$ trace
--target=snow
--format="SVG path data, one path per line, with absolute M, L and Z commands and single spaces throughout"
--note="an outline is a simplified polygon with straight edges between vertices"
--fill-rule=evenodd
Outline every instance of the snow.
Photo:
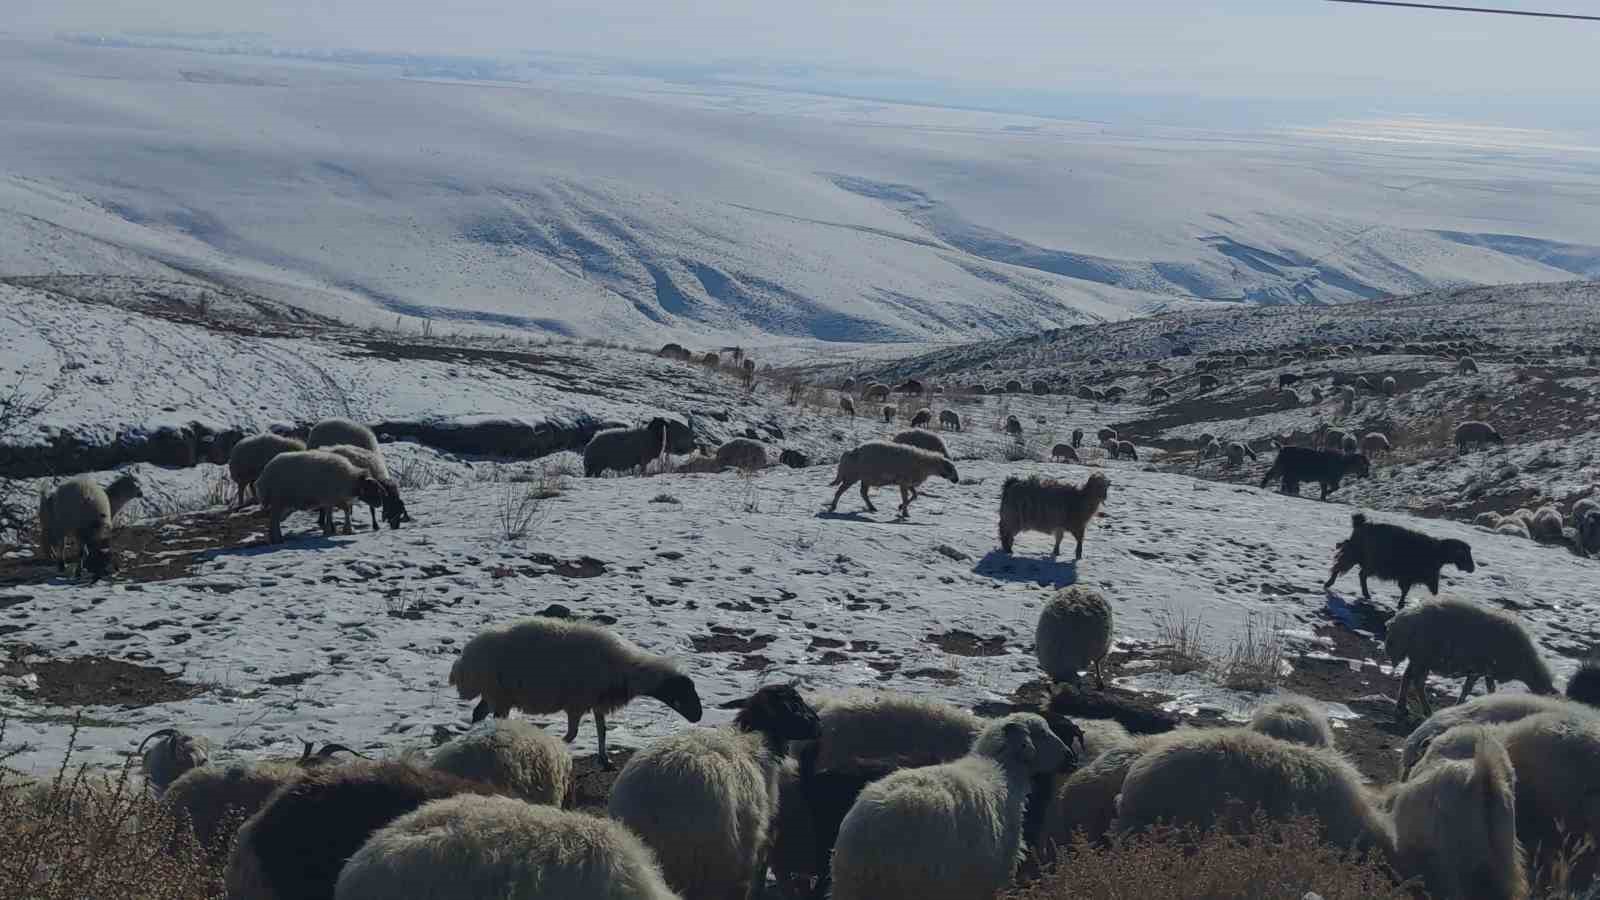
M 929 694 L 963 705 L 1000 700 L 1039 675 L 1030 651 L 1034 621 L 1048 592 L 1072 582 L 1102 589 L 1113 603 L 1120 644 L 1155 642 L 1166 613 L 1200 614 L 1214 642 L 1232 640 L 1250 622 L 1277 622 L 1289 644 L 1325 652 L 1308 635 L 1357 590 L 1353 574 L 1335 586 L 1331 599 L 1320 590 L 1336 542 L 1348 534 L 1350 507 L 1107 463 L 1112 488 L 1103 516 L 1090 527 L 1082 562 L 1048 558 L 1048 536 L 1022 535 L 1014 558 L 998 552 L 993 532 L 999 485 L 1007 475 L 1039 472 L 1082 480 L 1085 467 L 962 460 L 960 484 L 932 481 L 906 521 L 895 521 L 890 490 L 877 491 L 880 513 L 866 513 L 850 491 L 834 516 L 820 511 L 832 494 L 830 467 L 768 470 L 756 477 L 669 474 L 646 478 L 571 479 L 523 540 L 506 540 L 497 510 L 527 485 L 477 476 L 407 493 L 415 523 L 400 530 L 323 539 L 308 515 L 290 519 L 287 544 L 261 547 L 262 521 L 241 547 L 206 553 L 191 574 L 161 583 L 44 584 L 6 593 L 5 621 L 22 627 L 10 636 L 60 658 L 82 654 L 134 657 L 210 688 L 195 699 L 136 709 L 88 707 L 79 745 L 86 761 L 115 763 L 148 731 L 177 722 L 224 744 L 224 756 L 283 747 L 302 737 L 391 752 L 428 744 L 436 726 L 463 727 L 471 705 L 456 699 L 445 679 L 456 652 L 478 630 L 562 604 L 579 617 L 599 616 L 644 648 L 679 657 L 696 681 L 712 724 L 732 715 L 718 707 L 763 683 L 792 678 L 815 692 L 863 685 Z M 1447 522 L 1429 521 L 1430 534 L 1471 540 L 1479 569 L 1471 575 L 1445 570 L 1442 594 L 1518 610 L 1561 678 L 1600 633 L 1592 603 L 1592 568 L 1569 553 Z M 58 763 L 72 712 L 31 702 L 26 690 L 0 692 L 0 711 L 9 717 L 7 741 L 27 748 L 13 764 L 43 770 Z M 633 746 L 687 726 L 663 706 L 640 699 L 615 718 L 615 745 Z M 1206 706 L 1242 717 L 1246 702 L 1203 683 L 1182 684 L 1135 672 L 1129 684 L 1175 691 L 1183 708 Z M 957 630 L 1004 641 L 1001 656 L 969 657 L 942 652 L 929 638 Z M 603 575 L 564 578 L 540 555 L 602 560 Z M 715 628 L 753 642 L 737 652 L 695 649 Z M 1380 607 L 1394 603 L 1394 586 L 1375 582 Z M 586 724 L 575 749 L 592 753 L 593 727 Z M 301 683 L 274 685 L 269 680 L 301 675 Z

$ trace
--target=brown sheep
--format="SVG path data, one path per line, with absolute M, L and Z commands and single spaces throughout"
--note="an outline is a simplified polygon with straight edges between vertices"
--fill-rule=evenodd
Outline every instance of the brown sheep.
M 1053 534 L 1055 539 L 1052 556 L 1059 555 L 1062 538 L 1069 531 L 1076 539 L 1075 560 L 1083 557 L 1083 540 L 1087 525 L 1107 497 L 1110 482 L 1104 474 L 1096 472 L 1081 486 L 1033 477 L 1024 480 L 1013 476 L 1007 479 L 1003 485 L 999 518 L 999 538 L 1004 552 L 1011 553 L 1015 536 L 1027 530 Z

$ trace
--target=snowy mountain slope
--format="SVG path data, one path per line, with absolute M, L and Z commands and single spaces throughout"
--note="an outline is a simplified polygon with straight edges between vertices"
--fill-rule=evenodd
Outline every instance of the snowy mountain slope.
M 1048 559 L 1048 538 L 1022 537 L 1015 559 L 997 554 L 993 532 L 999 483 L 1008 475 L 1037 471 L 1082 479 L 1084 467 L 963 462 L 961 484 L 933 483 L 905 522 L 895 522 L 888 492 L 879 491 L 880 513 L 864 513 L 852 492 L 833 516 L 818 511 L 831 496 L 829 469 L 773 470 L 754 478 L 689 475 L 570 481 L 526 540 L 506 541 L 498 526 L 498 505 L 515 484 L 484 482 L 414 491 L 408 499 L 417 524 L 398 531 L 322 539 L 307 516 L 296 518 L 284 546 L 259 547 L 260 519 L 236 520 L 225 548 L 201 553 L 188 575 L 148 584 L 38 585 L 3 592 L 8 643 L 28 646 L 34 662 L 96 654 L 159 667 L 203 688 L 197 696 L 138 709 L 90 706 L 79 746 L 88 760 L 114 762 L 153 728 L 179 722 L 224 741 L 229 754 L 288 745 L 297 738 L 340 740 L 371 751 L 429 744 L 435 727 L 461 727 L 470 711 L 444 683 L 455 652 L 479 629 L 561 604 L 580 617 L 599 617 L 642 646 L 683 658 L 715 723 L 732 715 L 717 706 L 777 678 L 797 678 L 810 690 L 869 685 L 938 695 L 961 705 L 1000 700 L 1037 673 L 1029 648 L 1039 606 L 1052 587 L 1076 581 L 1104 590 L 1115 605 L 1121 642 L 1152 641 L 1166 610 L 1202 616 L 1218 642 L 1238 635 L 1251 615 L 1276 624 L 1299 646 L 1313 645 L 1312 628 L 1329 624 L 1356 587 L 1348 578 L 1330 599 L 1319 589 L 1335 542 L 1348 533 L 1350 508 L 1108 464 L 1113 485 L 1104 516 L 1090 530 L 1082 563 Z M 1562 676 L 1600 635 L 1587 564 L 1561 552 L 1454 524 L 1433 522 L 1430 531 L 1471 541 L 1480 567 L 1472 576 L 1446 571 L 1444 594 L 1519 610 Z M 30 699 L 27 680 L 12 679 L 0 701 L 11 722 L 6 738 L 28 746 L 19 763 L 43 769 L 58 763 L 70 712 Z M 627 747 L 686 726 L 662 706 L 639 700 L 616 718 L 616 743 Z M 592 753 L 593 731 L 586 724 L 576 750 Z M 164 532 L 169 545 L 186 530 L 174 522 Z M 1379 605 L 1392 604 L 1393 586 L 1382 586 Z
M 1118 319 L 1187 298 L 1230 297 L 1275 302 L 1337 301 L 1465 283 L 1554 280 L 1593 270 L 1600 228 L 1579 212 L 1595 195 L 1594 177 L 1556 157 L 1491 157 L 1439 147 L 1359 151 L 1311 138 L 1119 129 L 1021 116 L 843 101 L 710 86 L 694 90 L 643 80 L 565 79 L 516 84 L 404 79 L 392 68 L 5 40 L 0 42 L 0 116 L 9 137 L 0 164 L 0 274 L 162 274 L 173 266 L 365 324 L 400 314 L 556 334 L 647 339 L 870 341 L 942 340 L 1013 334 L 1097 319 Z

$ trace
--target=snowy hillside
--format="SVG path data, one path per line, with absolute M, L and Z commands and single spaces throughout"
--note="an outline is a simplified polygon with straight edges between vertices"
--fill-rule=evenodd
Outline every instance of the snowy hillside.
M 637 340 L 903 342 L 1007 336 L 1219 298 L 1281 303 L 1344 301 L 1460 284 L 1558 280 L 1593 274 L 1600 262 L 1600 226 L 1583 213 L 1597 194 L 1594 176 L 1557 155 L 1488 155 L 1445 145 L 1386 145 L 1382 154 L 1303 133 L 1231 134 L 1140 128 L 825 98 L 754 89 L 572 75 L 515 83 L 407 78 L 395 67 L 1 39 L 0 125 L 0 275 L 95 274 L 208 278 L 362 325 L 404 316 L 549 334 Z

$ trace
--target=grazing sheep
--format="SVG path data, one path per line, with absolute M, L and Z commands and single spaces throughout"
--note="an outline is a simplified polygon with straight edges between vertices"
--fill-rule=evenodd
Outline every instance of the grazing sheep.
M 1495 529 L 1496 533 L 1532 540 L 1532 534 L 1525 520 L 1513 517 L 1506 517 Z
M 1590 510 L 1583 513 L 1577 521 L 1576 526 L 1579 548 L 1587 555 L 1593 556 L 1600 553 L 1600 510 Z
M 71 535 L 78 543 L 79 574 L 87 570 L 96 578 L 109 572 L 113 562 L 110 550 L 112 524 L 120 510 L 132 499 L 143 496 L 141 486 L 131 474 L 123 474 L 105 488 L 86 476 L 63 482 L 42 498 L 39 507 L 40 533 L 44 547 L 43 557 L 57 561 L 57 572 L 66 572 L 66 540 Z
M 1130 459 L 1137 460 L 1138 456 L 1136 448 L 1132 442 L 1124 440 L 1118 440 L 1111 450 L 1111 458 L 1116 459 L 1125 457 Z
M 1381 386 L 1381 390 L 1384 395 L 1392 397 L 1396 395 L 1398 388 L 1396 379 L 1392 376 L 1386 376 L 1382 379 Z
M 245 438 L 236 443 L 230 452 L 228 465 L 230 476 L 237 488 L 236 509 L 245 506 L 247 493 L 254 498 L 254 484 L 267 462 L 280 453 L 307 450 L 305 441 L 268 432 Z
M 1482 446 L 1488 443 L 1503 444 L 1503 439 L 1500 433 L 1487 423 L 1479 421 L 1469 421 L 1459 424 L 1455 430 L 1455 441 L 1459 452 L 1466 452 L 1469 446 Z
M 1435 740 L 1441 735 L 1463 724 L 1500 725 L 1543 713 L 1561 713 L 1567 715 L 1595 715 L 1594 709 L 1578 703 L 1569 698 L 1523 693 L 1494 693 L 1468 698 L 1465 702 L 1439 710 L 1414 728 L 1403 744 L 1398 779 L 1404 782 Z
M 658 854 L 667 883 L 688 898 L 756 898 L 763 886 L 772 827 L 779 814 L 779 780 L 789 741 L 813 740 L 820 734 L 817 715 L 792 686 L 770 686 L 760 689 L 743 704 L 731 728 L 689 729 L 649 746 L 632 757 L 613 785 L 607 814 L 641 837 Z
M 1075 559 L 1082 559 L 1083 539 L 1087 526 L 1107 497 L 1110 482 L 1103 473 L 1095 472 L 1082 486 L 1031 476 L 1027 480 L 1009 476 L 1003 484 L 999 516 L 999 539 L 1004 552 L 1011 554 L 1015 535 L 1029 531 L 1052 534 L 1055 539 L 1052 556 L 1059 555 L 1062 538 L 1069 531 L 1076 539 Z
M 1393 830 L 1353 766 L 1334 750 L 1291 743 L 1241 728 L 1179 732 L 1155 742 L 1128 770 L 1118 800 L 1117 831 L 1128 834 L 1161 824 L 1205 830 L 1219 824 L 1236 834 L 1248 829 L 1257 809 L 1272 821 L 1284 821 L 1295 815 L 1311 815 L 1319 821 L 1325 841 L 1338 848 L 1376 849 L 1392 857 L 1394 848 Z
M 1205 460 L 1215 458 L 1224 454 L 1224 448 L 1222 443 L 1213 437 L 1206 441 L 1202 442 L 1201 448 L 1197 456 L 1196 464 L 1197 466 Z
M 939 419 L 941 428 L 946 428 L 960 432 L 962 429 L 961 417 L 955 411 L 946 409 L 941 411 L 939 415 Z
M 1464 375 L 1478 373 L 1478 367 L 1473 357 L 1469 356 L 1463 356 L 1458 360 L 1456 369 L 1458 374 Z
M 1059 443 L 1054 445 L 1051 452 L 1053 461 L 1068 461 L 1076 463 L 1080 461 L 1075 449 L 1069 444 Z
M 375 533 L 378 529 L 378 514 L 381 505 L 384 521 L 394 530 L 398 530 L 401 524 L 411 520 L 400 494 L 398 484 L 390 475 L 381 453 L 353 445 L 343 444 L 318 448 L 342 457 L 364 471 L 379 483 L 384 489 L 385 493 L 380 506 L 370 506 L 371 528 Z M 352 511 L 351 504 L 343 506 L 345 517 L 345 533 L 352 533 L 351 517 Z
M 1395 666 L 1409 659 L 1397 697 L 1396 719 L 1404 721 L 1408 714 L 1408 695 L 1414 688 L 1426 715 L 1433 714 L 1426 690 L 1426 679 L 1430 671 L 1451 676 L 1466 676 L 1458 702 L 1465 702 L 1479 676 L 1484 676 L 1489 693 L 1494 693 L 1498 681 L 1520 680 L 1535 694 L 1556 694 L 1552 675 L 1526 630 L 1511 615 L 1460 600 L 1445 599 L 1419 604 L 1396 614 L 1389 622 L 1385 643 L 1387 655 Z
M 855 404 L 849 396 L 841 396 L 839 399 L 839 409 L 853 418 L 856 414 Z
M 572 757 L 564 745 L 542 729 L 526 721 L 507 719 L 495 719 L 479 724 L 435 750 L 430 766 L 436 770 L 489 785 L 498 791 L 531 803 L 557 806 L 569 805 L 575 794 Z
M 1102 427 L 1097 433 L 1097 438 L 1103 446 L 1116 442 L 1119 438 L 1118 432 L 1114 429 L 1107 427 Z
M 924 766 L 953 761 L 967 753 L 983 723 L 976 715 L 938 700 L 888 691 L 853 690 L 815 700 L 821 730 L 814 764 L 817 771 L 858 773 L 868 771 Z
M 886 384 L 879 382 L 875 382 L 868 385 L 863 391 L 861 396 L 863 400 L 876 401 L 884 400 L 888 398 L 890 391 L 890 387 Z
M 1251 730 L 1277 739 L 1314 747 L 1335 747 L 1334 735 L 1322 703 L 1303 697 L 1285 697 L 1266 703 L 1255 710 L 1247 726 Z
M 1004 387 L 1005 393 L 1019 393 L 1023 391 L 1023 384 L 1018 379 L 1010 379 L 1005 383 Z
M 892 405 L 884 405 L 881 411 L 884 424 L 892 423 L 896 414 L 896 408 Z
M 715 458 L 719 466 L 736 468 L 745 471 L 751 471 L 764 468 L 769 464 L 766 445 L 750 438 L 733 438 L 717 447 Z
M 1301 405 L 1302 399 L 1297 392 L 1292 389 L 1285 388 L 1279 390 L 1278 399 L 1278 405 L 1280 409 L 1291 409 L 1296 408 Z
M 908 395 L 921 395 L 927 392 L 923 383 L 916 379 L 908 379 L 894 388 L 895 392 Z
M 1389 454 L 1392 449 L 1389 439 L 1381 433 L 1373 432 L 1366 434 L 1360 441 L 1360 452 L 1369 457 L 1374 457 L 1380 454 Z
M 1034 776 L 1055 771 L 1072 762 L 1072 752 L 1039 715 L 1016 713 L 994 723 L 979 735 L 968 757 L 941 765 L 897 772 L 867 787 L 842 822 L 832 864 L 833 900 L 881 900 L 892 897 L 925 900 L 975 900 L 992 897 L 1009 884 L 1021 857 L 1023 814 Z
M 706 352 L 701 360 L 702 366 L 709 370 L 715 370 L 720 366 L 721 362 L 719 354 L 715 352 Z
M 954 483 L 959 483 L 959 476 L 952 461 L 936 453 L 903 444 L 883 441 L 870 441 L 844 453 L 839 460 L 836 478 L 830 485 L 839 487 L 829 507 L 830 512 L 836 511 L 838 501 L 844 492 L 859 481 L 861 494 L 868 511 L 877 512 L 869 497 L 869 488 L 890 485 L 898 486 L 902 497 L 899 512 L 901 518 L 907 517 L 909 503 L 918 496 L 917 487 L 930 476 L 938 475 Z
M 1084 435 L 1083 429 L 1074 429 L 1072 436 L 1072 446 L 1076 449 L 1081 448 Z
M 564 741 L 573 742 L 584 714 L 593 711 L 598 738 L 598 754 L 603 768 L 612 768 L 606 745 L 606 716 L 641 695 L 657 699 L 691 722 L 699 722 L 703 711 L 693 683 L 670 659 L 646 652 L 598 625 L 548 618 L 535 618 L 483 631 L 468 642 L 451 668 L 449 679 L 463 701 L 481 697 L 471 716 L 476 723 L 491 713 L 503 720 L 514 707 L 535 715 L 565 711 L 569 722 Z
M 921 448 L 948 458 L 949 453 L 943 441 L 936 435 L 928 431 L 917 429 L 910 429 L 896 434 L 891 440 L 895 443 Z
M 397 898 L 495 898 L 499 900 L 680 900 L 668 886 L 649 847 L 622 825 L 600 817 L 527 804 L 509 798 L 466 795 L 432 801 L 380 828 L 352 855 L 338 876 L 335 900 L 393 900 Z
M 1501 518 L 1500 514 L 1492 511 L 1485 511 L 1478 514 L 1474 517 L 1473 524 L 1477 526 L 1487 528 L 1491 530 L 1495 529 L 1501 524 Z
M 1300 482 L 1317 481 L 1321 487 L 1321 500 L 1326 501 L 1328 494 L 1338 489 L 1342 478 L 1353 473 L 1361 478 L 1370 475 L 1370 463 L 1364 455 L 1342 453 L 1283 445 L 1259 486 L 1264 489 L 1275 477 L 1281 479 L 1283 493 L 1298 494 Z
M 1337 545 L 1333 568 L 1323 587 L 1328 591 L 1340 575 L 1358 566 L 1363 598 L 1371 600 L 1367 582 L 1369 576 L 1398 582 L 1401 592 L 1398 607 L 1404 609 L 1407 593 L 1415 585 L 1424 585 L 1437 597 L 1441 568 L 1448 563 L 1468 574 L 1476 570 L 1470 545 L 1458 539 L 1439 539 L 1401 526 L 1385 523 L 1370 523 L 1362 512 L 1352 514 L 1352 535 Z
M 584 471 L 585 477 L 598 477 L 609 471 L 627 472 L 637 468 L 641 471 L 665 452 L 669 423 L 667 419 L 656 416 L 643 428 L 612 428 L 600 431 L 593 435 L 583 452 Z
M 1277 385 L 1280 390 L 1298 382 L 1303 378 L 1298 374 L 1285 372 L 1279 375 L 1277 381 Z
M 1563 532 L 1563 518 L 1554 507 L 1546 506 L 1536 512 L 1530 526 L 1530 531 L 1534 540 L 1544 543 L 1562 543 L 1565 539 Z
M 141 756 L 141 770 L 147 782 L 158 796 L 166 792 L 173 782 L 188 772 L 207 763 L 209 759 L 209 742 L 202 737 L 191 736 L 173 728 L 165 728 L 148 735 L 140 744 L 135 753 Z M 157 741 L 146 750 L 146 744 L 153 740 Z
M 1230 465 L 1237 466 L 1242 464 L 1243 460 L 1247 457 L 1253 461 L 1258 457 L 1248 444 L 1240 442 L 1232 442 L 1227 445 L 1226 452 L 1227 459 Z
M 1113 386 L 1106 389 L 1103 394 L 1104 400 L 1113 401 L 1120 399 L 1126 395 L 1127 390 L 1120 386 Z
M 1322 432 L 1319 439 L 1316 443 L 1323 449 L 1337 451 L 1342 450 L 1344 440 L 1347 436 L 1345 432 L 1339 429 L 1325 428 Z
M 674 342 L 669 342 L 662 347 L 657 353 L 657 357 L 669 359 L 682 359 L 686 357 L 688 352 L 683 346 Z
M 1170 394 L 1167 390 L 1160 388 L 1152 388 L 1147 395 L 1147 402 L 1150 403 L 1166 402 L 1170 400 Z
M 1034 380 L 1031 385 L 1031 390 L 1034 395 L 1039 396 L 1044 396 L 1050 394 L 1050 386 L 1047 381 L 1039 380 Z
M 1200 376 L 1197 380 L 1197 386 L 1202 391 L 1206 391 L 1214 389 L 1220 386 L 1220 379 L 1214 375 L 1207 374 Z
M 371 506 L 384 506 L 390 496 L 380 482 L 343 457 L 323 450 L 307 450 L 277 454 L 264 468 L 256 483 L 257 494 L 269 514 L 269 543 L 282 543 L 284 539 L 281 526 L 285 517 L 295 510 L 318 510 L 323 534 L 329 536 L 333 535 L 333 510 L 345 508 L 357 497 Z
M 491 794 L 490 787 L 443 773 L 391 761 L 310 771 L 280 788 L 242 827 L 227 868 L 226 883 L 229 900 L 332 900 L 342 866 L 374 832 L 429 801 L 464 794 Z
M 933 411 L 929 408 L 925 407 L 920 409 L 914 414 L 910 424 L 912 428 L 925 427 L 931 425 L 933 420 Z
M 1340 449 L 1347 455 L 1357 454 L 1360 448 L 1358 440 L 1356 436 L 1352 434 L 1347 434 L 1341 443 Z
M 1044 604 L 1037 622 L 1035 654 L 1042 670 L 1055 682 L 1078 682 L 1081 671 L 1092 668 L 1101 689 L 1105 688 L 1103 669 L 1104 661 L 1112 646 L 1114 614 L 1103 594 L 1088 587 L 1073 585 L 1061 589 Z
M 1100 846 L 1112 837 L 1117 816 L 1117 801 L 1129 770 L 1160 738 L 1147 736 L 1134 739 L 1126 745 L 1110 747 L 1091 757 L 1085 752 L 1086 763 L 1061 781 L 1046 807 L 1040 841 L 1039 856 L 1047 861 L 1055 857 L 1059 849 L 1071 847 L 1080 833 L 1091 845 Z
M 792 448 L 786 448 L 780 453 L 779 463 L 790 468 L 805 468 L 811 465 L 811 458 L 802 451 Z
M 365 425 L 343 418 L 329 418 L 317 422 L 311 429 L 306 443 L 309 450 L 340 445 L 350 445 L 376 452 L 378 451 L 378 441 L 373 431 Z
M 1004 432 L 1014 437 L 1020 438 L 1023 433 L 1023 427 L 1019 419 L 1014 415 L 1008 415 L 1004 424 Z
M 1573 527 L 1580 527 L 1586 515 L 1591 512 L 1600 512 L 1600 501 L 1592 497 L 1586 497 L 1573 502 L 1570 512 Z

